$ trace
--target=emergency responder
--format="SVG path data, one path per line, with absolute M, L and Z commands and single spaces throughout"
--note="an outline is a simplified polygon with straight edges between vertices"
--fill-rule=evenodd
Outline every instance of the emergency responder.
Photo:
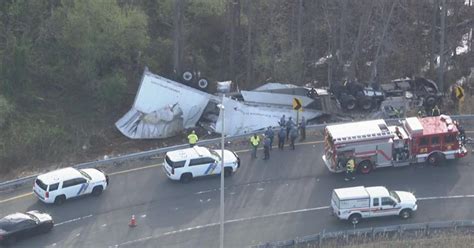
M 350 157 L 347 162 L 346 165 L 346 172 L 345 181 L 354 180 L 355 178 L 354 174 L 355 168 L 355 161 L 353 157 Z
M 274 132 L 271 126 L 269 126 L 265 132 L 265 136 L 269 138 L 270 142 L 270 151 L 272 148 L 274 137 Z
M 278 133 L 278 148 L 281 150 L 285 149 L 284 148 L 285 139 L 286 135 L 286 132 L 284 127 L 281 127 Z
M 295 141 L 298 136 L 298 131 L 296 127 L 294 126 L 292 126 L 290 130 L 290 146 L 292 150 L 295 150 Z
M 455 121 L 453 122 L 454 124 L 457 128 L 459 132 L 459 139 L 461 143 L 461 144 L 465 144 L 466 140 L 466 136 L 464 128 L 462 127 L 458 121 Z
M 257 158 L 257 149 L 260 143 L 260 137 L 256 134 L 254 134 L 250 139 L 250 143 L 252 150 L 252 158 Z
M 424 116 L 423 110 L 420 109 L 417 113 L 417 114 L 419 118 L 423 118 Z
M 286 122 L 285 115 L 283 115 L 280 120 L 279 123 L 280 127 L 285 127 L 286 126 Z
M 441 114 L 440 111 L 440 110 L 436 104 L 432 110 L 432 116 L 439 116 Z
M 301 141 L 305 140 L 306 136 L 306 121 L 304 116 L 303 115 L 300 125 L 300 132 L 301 136 L 300 139 Z
M 289 117 L 287 122 L 286 123 L 286 136 L 287 140 L 289 139 L 289 135 L 290 131 L 292 128 L 293 126 L 294 128 L 295 124 L 292 119 L 292 117 Z
M 190 145 L 190 147 L 191 147 L 195 146 L 198 140 L 199 140 L 197 134 L 196 136 L 195 130 L 192 130 L 191 134 L 188 135 L 188 141 Z
M 263 160 L 266 160 L 270 158 L 270 151 L 271 143 L 270 138 L 266 135 L 265 135 L 263 143 L 264 149 L 264 156 Z

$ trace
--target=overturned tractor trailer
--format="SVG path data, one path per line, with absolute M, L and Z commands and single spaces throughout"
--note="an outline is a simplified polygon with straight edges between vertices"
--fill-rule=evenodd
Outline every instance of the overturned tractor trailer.
M 323 160 L 329 170 L 336 173 L 345 171 L 347 162 L 350 158 L 354 158 L 356 163 L 356 169 L 363 174 L 369 173 L 374 169 L 385 167 L 396 167 L 425 162 L 432 165 L 438 165 L 444 160 L 461 158 L 467 155 L 467 150 L 459 139 L 460 132 L 450 117 L 445 115 L 431 117 L 410 117 L 400 121 L 399 125 L 388 126 L 383 119 L 330 125 L 325 128 L 325 148 Z

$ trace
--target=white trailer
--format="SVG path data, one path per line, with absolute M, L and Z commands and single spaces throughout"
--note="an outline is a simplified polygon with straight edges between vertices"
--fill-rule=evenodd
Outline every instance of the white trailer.
M 360 222 L 361 218 L 368 218 L 385 216 L 398 215 L 404 219 L 411 217 L 412 213 L 417 210 L 416 198 L 411 192 L 397 191 L 389 191 L 383 186 L 372 187 L 356 186 L 358 187 L 341 188 L 333 190 L 331 201 L 332 214 L 343 220 L 348 220 L 354 225 Z

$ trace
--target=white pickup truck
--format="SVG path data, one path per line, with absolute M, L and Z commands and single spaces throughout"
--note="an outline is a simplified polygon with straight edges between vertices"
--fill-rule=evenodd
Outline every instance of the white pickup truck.
M 410 218 L 413 212 L 417 210 L 416 198 L 412 193 L 401 191 L 389 191 L 384 187 L 380 186 L 374 187 L 369 187 L 359 186 L 357 187 L 341 188 L 333 190 L 331 202 L 332 213 L 342 220 L 348 220 L 354 225 L 360 222 L 361 218 L 368 218 L 385 216 L 398 215 L 404 219 Z

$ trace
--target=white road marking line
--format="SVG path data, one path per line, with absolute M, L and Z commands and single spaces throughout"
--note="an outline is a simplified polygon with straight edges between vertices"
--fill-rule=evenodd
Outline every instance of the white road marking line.
M 425 197 L 417 197 L 417 200 L 422 200 L 420 201 L 426 200 L 430 200 L 447 199 L 452 199 L 469 198 L 474 198 L 474 195 L 456 195 L 452 196 L 443 196 Z
M 129 241 L 119 244 L 114 245 L 114 247 L 122 246 L 144 241 L 155 238 L 171 235 L 188 231 L 191 231 L 206 228 L 220 225 L 220 223 L 211 223 L 209 224 L 196 226 L 177 230 L 163 233 L 161 234 L 149 236 Z M 331 206 L 322 206 L 324 207 L 319 207 L 303 209 L 283 212 L 278 213 L 259 216 L 249 217 L 230 220 L 225 221 L 225 224 L 232 223 L 247 221 L 264 218 L 273 217 L 290 214 L 307 212 L 319 210 L 329 209 Z M 108 246 L 111 247 L 113 246 Z
M 54 226 L 58 226 L 69 223 L 81 220 L 92 217 L 94 215 L 90 214 L 92 215 L 88 215 L 86 216 L 80 217 L 73 219 L 58 223 L 54 224 Z

